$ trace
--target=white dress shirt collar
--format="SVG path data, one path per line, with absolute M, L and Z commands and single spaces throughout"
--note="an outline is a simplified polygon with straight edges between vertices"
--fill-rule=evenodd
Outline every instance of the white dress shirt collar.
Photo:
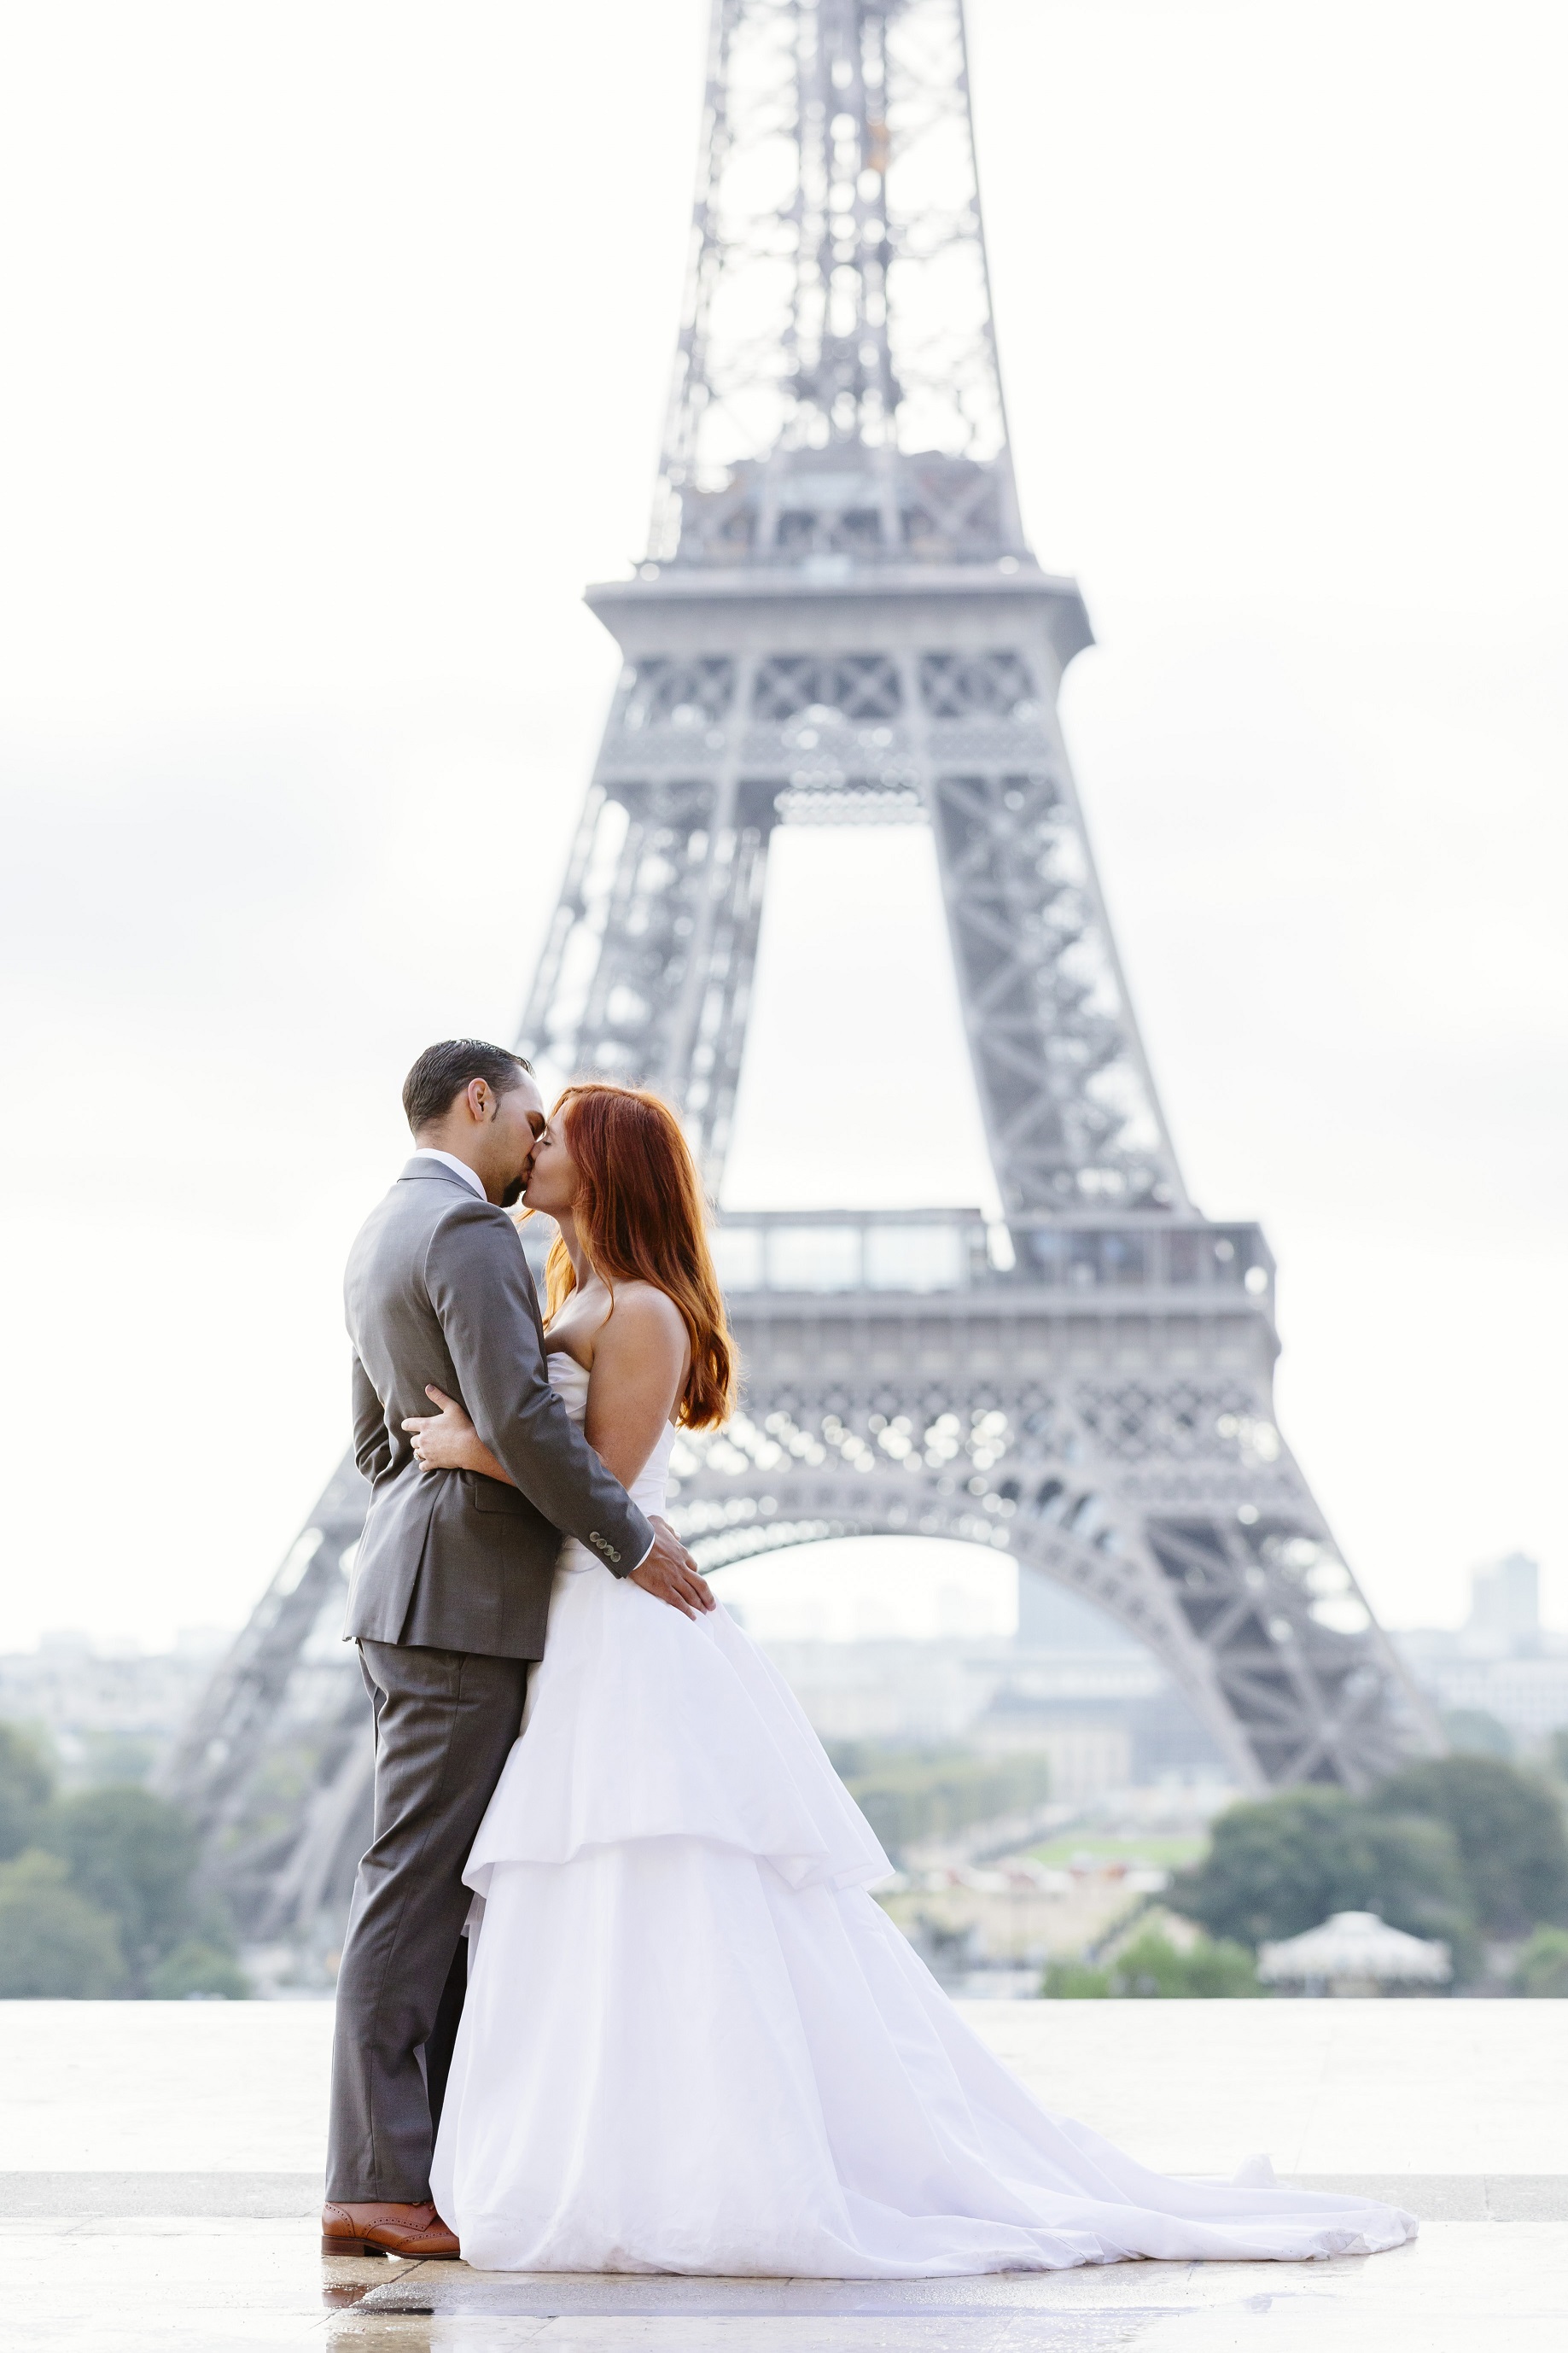
M 417 1147 L 412 1156 L 416 1157 L 428 1157 L 440 1162 L 459 1176 L 481 1199 L 488 1199 L 484 1186 L 475 1171 L 455 1155 L 436 1147 Z

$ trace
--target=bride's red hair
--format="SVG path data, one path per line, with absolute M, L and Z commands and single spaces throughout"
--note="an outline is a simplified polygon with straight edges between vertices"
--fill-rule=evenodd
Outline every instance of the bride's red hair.
M 671 1298 L 685 1322 L 690 1344 L 690 1366 L 676 1416 L 682 1427 L 710 1428 L 727 1418 L 735 1398 L 736 1362 L 708 1239 L 703 1197 L 689 1147 L 670 1108 L 652 1092 L 590 1081 L 565 1088 L 553 1107 L 552 1117 L 562 1120 L 579 1180 L 572 1213 L 589 1262 L 613 1290 L 616 1281 L 645 1281 Z M 575 1285 L 575 1274 L 563 1239 L 556 1236 L 546 1265 L 546 1314 L 553 1318 Z

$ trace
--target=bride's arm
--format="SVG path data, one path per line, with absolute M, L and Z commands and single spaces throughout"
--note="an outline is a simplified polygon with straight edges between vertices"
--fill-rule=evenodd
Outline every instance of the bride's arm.
M 616 1303 L 593 1337 L 593 1370 L 588 1377 L 588 1415 L 582 1432 L 608 1472 L 628 1488 L 655 1448 L 687 1375 L 687 1325 L 674 1302 L 645 1282 L 616 1293 Z M 410 1414 L 403 1425 L 414 1440 L 414 1451 L 428 1471 L 479 1471 L 510 1487 L 516 1483 L 495 1459 L 456 1398 L 431 1385 L 425 1393 L 439 1409 L 438 1414 Z
M 434 1416 L 405 1418 L 400 1426 L 414 1436 L 414 1451 L 425 1468 L 477 1471 L 503 1483 L 515 1484 L 509 1473 L 480 1440 L 468 1415 L 458 1402 L 430 1384 L 425 1391 L 441 1410 Z
M 671 1299 L 651 1286 L 639 1284 L 618 1289 L 611 1314 L 595 1332 L 584 1434 L 615 1477 L 629 1489 L 647 1462 L 669 1419 L 685 1377 L 689 1344 L 685 1323 Z
M 689 1345 L 683 1320 L 669 1298 L 647 1285 L 620 1292 L 611 1314 L 595 1335 L 584 1434 L 612 1474 L 629 1489 L 645 1465 L 668 1420 L 686 1375 Z M 483 1444 L 462 1407 L 432 1386 L 426 1392 L 441 1409 L 437 1416 L 408 1418 L 402 1427 L 414 1434 L 416 1454 L 426 1467 L 476 1471 L 510 1484 L 507 1472 Z M 689 1618 L 716 1606 L 706 1582 L 693 1572 L 675 1593 L 652 1552 L 630 1572 L 630 1580 Z M 670 1535 L 667 1522 L 653 1523 Z
M 667 1294 L 641 1283 L 618 1291 L 613 1311 L 595 1332 L 584 1434 L 612 1474 L 628 1490 L 650 1456 L 669 1417 L 685 1376 L 689 1344 L 682 1317 Z M 414 1437 L 416 1455 L 426 1468 L 477 1472 L 508 1484 L 516 1483 L 481 1440 L 463 1406 L 432 1385 L 425 1391 L 439 1409 L 436 1415 L 406 1418 L 401 1427 Z

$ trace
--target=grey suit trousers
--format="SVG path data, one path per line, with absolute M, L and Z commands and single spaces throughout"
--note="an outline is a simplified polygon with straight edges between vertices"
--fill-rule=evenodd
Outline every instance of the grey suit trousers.
M 522 1660 L 360 1640 L 360 1658 L 375 1715 L 374 1839 L 360 1865 L 338 1978 L 326 2193 L 335 2202 L 420 2201 L 429 2197 L 429 2168 L 450 2040 L 463 1924 L 471 1898 L 460 1877 L 470 1847 L 520 1726 L 529 1662 Z

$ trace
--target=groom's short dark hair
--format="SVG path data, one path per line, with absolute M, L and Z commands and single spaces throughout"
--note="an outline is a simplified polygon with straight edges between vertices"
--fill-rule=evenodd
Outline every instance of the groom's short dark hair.
M 483 1079 L 499 1097 L 513 1089 L 533 1067 L 523 1056 L 473 1038 L 442 1041 L 423 1050 L 404 1082 L 402 1102 L 411 1131 L 417 1135 L 421 1129 L 441 1118 L 474 1079 Z

